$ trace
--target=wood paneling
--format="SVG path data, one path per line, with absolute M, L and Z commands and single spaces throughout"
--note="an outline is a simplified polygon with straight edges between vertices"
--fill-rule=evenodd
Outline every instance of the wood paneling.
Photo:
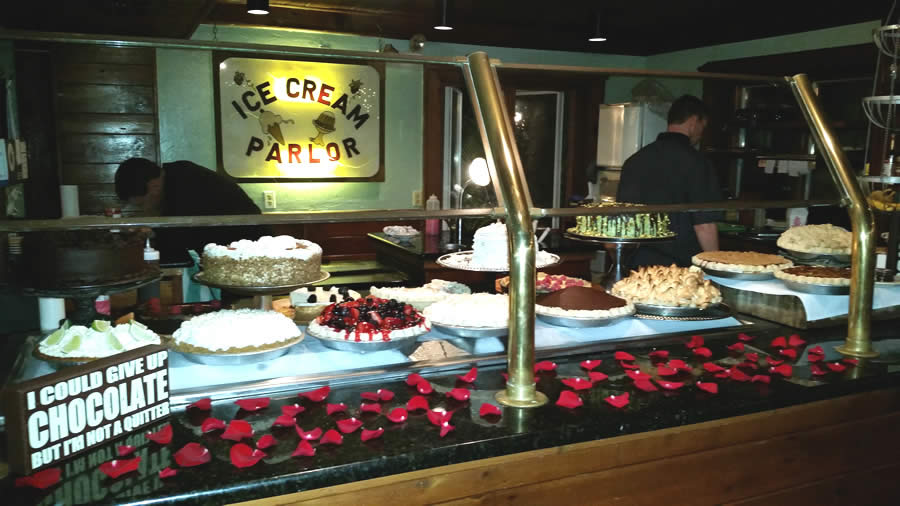
M 153 86 L 154 68 L 149 65 L 145 65 L 97 63 L 65 63 L 59 66 L 57 70 L 63 81 L 69 83 L 91 83 Z
M 114 179 L 115 173 L 118 167 L 118 163 L 101 164 L 103 163 L 85 164 L 65 163 L 64 161 L 61 166 L 61 184 L 71 184 L 75 185 L 104 183 L 109 184 L 114 183 Z
M 132 157 L 138 157 L 147 158 L 152 160 L 156 158 L 156 136 L 143 134 L 133 135 L 72 134 L 60 136 L 60 160 L 67 163 L 100 163 L 119 162 Z
M 92 133 L 115 134 L 156 134 L 156 117 L 152 114 L 107 114 L 85 113 L 62 114 L 58 121 L 59 133 Z
M 155 51 L 144 48 L 136 48 L 72 44 L 57 46 L 56 53 L 61 61 L 72 63 L 99 63 L 140 64 L 155 65 Z
M 57 104 L 59 112 L 81 112 L 129 114 L 155 114 L 155 107 L 154 88 L 150 86 L 131 86 L 88 84 L 61 84 L 57 91 Z

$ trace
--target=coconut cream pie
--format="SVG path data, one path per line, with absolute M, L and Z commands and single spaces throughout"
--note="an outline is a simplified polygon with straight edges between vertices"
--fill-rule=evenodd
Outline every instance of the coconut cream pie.
M 431 321 L 450 326 L 494 328 L 508 327 L 509 299 L 507 295 L 483 293 L 475 294 L 461 294 L 449 296 L 425 309 L 424 313 Z
M 537 299 L 536 310 L 538 314 L 557 316 L 581 318 L 613 318 L 633 314 L 635 310 L 634 305 L 625 300 L 608 294 L 600 289 L 578 286 L 573 286 L 541 296 Z
M 747 251 L 706 251 L 693 256 L 691 262 L 695 265 L 715 270 L 742 273 L 752 273 L 773 272 L 793 265 L 793 263 L 781 256 Z
M 721 302 L 722 298 L 720 291 L 708 280 L 704 278 L 701 270 L 695 266 L 688 268 L 679 267 L 674 264 L 668 267 L 660 266 L 645 266 L 631 273 L 627 278 L 619 281 L 613 286 L 611 293 L 616 296 L 624 298 L 632 303 L 638 303 L 674 307 L 683 307 L 704 308 Z
M 232 354 L 253 352 L 276 348 L 301 341 L 301 333 L 293 321 L 279 312 L 249 309 L 224 310 L 197 316 L 185 322 L 174 332 L 172 342 L 176 350 L 189 353 L 212 354 Z
M 811 225 L 792 227 L 782 233 L 777 241 L 777 246 L 788 250 L 807 253 L 834 254 L 850 254 L 852 234 L 845 229 L 828 224 Z
M 841 268 L 817 266 L 797 266 L 774 272 L 775 276 L 780 279 L 800 283 L 822 285 L 845 286 L 849 286 L 851 276 L 851 272 L 849 268 Z

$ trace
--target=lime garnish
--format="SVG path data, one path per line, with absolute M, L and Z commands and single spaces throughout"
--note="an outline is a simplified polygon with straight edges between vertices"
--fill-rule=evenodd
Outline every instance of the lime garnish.
M 69 322 L 70 321 L 66 320 L 61 327 L 49 335 L 46 339 L 44 343 L 47 346 L 53 346 L 59 343 L 65 334 L 69 327 Z
M 91 327 L 94 330 L 98 332 L 105 332 L 109 330 L 111 326 L 109 321 L 103 320 L 94 320 Z
M 123 351 L 124 347 L 117 337 L 111 332 L 106 332 L 105 335 L 107 342 L 108 346 L 112 349 L 118 351 Z
M 79 333 L 73 333 L 68 341 L 62 348 L 62 352 L 68 353 L 77 350 L 81 345 L 82 335 Z

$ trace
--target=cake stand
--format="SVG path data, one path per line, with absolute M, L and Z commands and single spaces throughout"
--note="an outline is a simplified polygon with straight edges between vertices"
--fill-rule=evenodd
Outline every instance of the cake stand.
M 272 295 L 288 293 L 298 288 L 318 283 L 327 280 L 330 276 L 329 272 L 321 271 L 318 278 L 299 284 L 268 286 L 244 286 L 228 285 L 206 281 L 203 276 L 203 270 L 194 274 L 192 278 L 195 282 L 209 287 L 216 288 L 238 295 L 247 295 L 254 296 L 255 307 L 262 310 L 272 310 Z
M 103 283 L 45 288 L 34 288 L 26 287 L 21 289 L 22 294 L 26 296 L 61 298 L 72 298 L 75 306 L 74 311 L 68 316 L 68 320 L 75 325 L 90 326 L 92 322 L 100 317 L 95 308 L 95 301 L 98 296 L 118 293 L 137 289 L 146 285 L 160 280 L 162 275 L 158 270 L 144 272 L 137 276 L 125 279 Z
M 675 240 L 676 234 L 667 237 L 653 238 L 612 238 L 588 236 L 582 235 L 568 231 L 564 233 L 564 237 L 573 240 L 585 243 L 599 245 L 613 245 L 612 260 L 612 265 L 607 276 L 604 280 L 603 286 L 608 291 L 618 281 L 627 277 L 626 270 L 624 264 L 625 247 L 637 247 L 642 244 L 669 242 Z

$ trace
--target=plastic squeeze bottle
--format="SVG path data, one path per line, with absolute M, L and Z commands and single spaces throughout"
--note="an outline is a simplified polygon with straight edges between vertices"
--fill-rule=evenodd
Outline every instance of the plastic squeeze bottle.
M 425 230 L 426 235 L 436 235 L 440 234 L 440 220 L 436 218 L 429 219 L 426 219 Z M 426 210 L 440 210 L 440 201 L 436 195 L 432 194 L 426 201 Z
M 149 312 L 155 314 L 159 313 L 161 309 L 160 292 L 160 281 L 155 281 L 138 289 L 138 302 L 147 302 Z M 152 247 L 148 237 L 144 251 L 144 260 L 148 268 L 159 268 L 160 258 L 160 252 Z

